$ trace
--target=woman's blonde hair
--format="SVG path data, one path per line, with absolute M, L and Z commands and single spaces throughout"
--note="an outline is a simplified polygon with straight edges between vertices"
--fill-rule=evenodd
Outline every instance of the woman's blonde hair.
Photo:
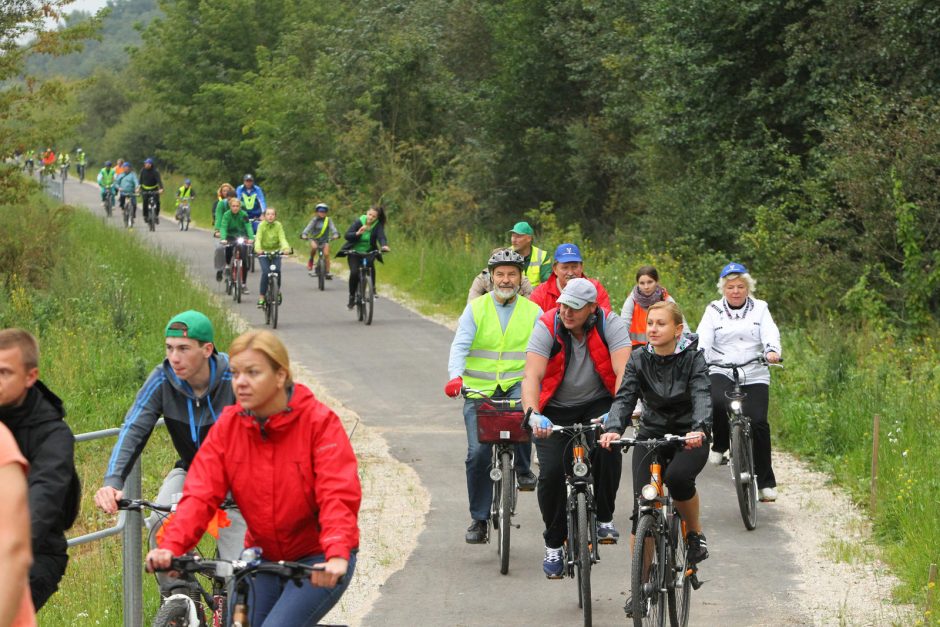
M 733 273 L 719 279 L 717 286 L 719 294 L 723 296 L 723 291 L 725 284 L 729 281 L 740 278 L 740 279 L 744 280 L 748 288 L 748 295 L 754 294 L 756 290 L 756 280 L 748 273 Z
M 655 310 L 664 310 L 672 319 L 675 325 L 679 326 L 683 324 L 683 315 L 680 309 L 676 303 L 671 301 L 659 301 L 650 306 L 647 313 L 647 317 Z
M 292 377 L 287 349 L 278 337 L 270 331 L 264 330 L 255 330 L 244 333 L 234 340 L 229 348 L 229 356 L 233 357 L 247 350 L 256 350 L 265 355 L 274 371 L 283 370 L 287 372 L 286 386 L 292 384 Z

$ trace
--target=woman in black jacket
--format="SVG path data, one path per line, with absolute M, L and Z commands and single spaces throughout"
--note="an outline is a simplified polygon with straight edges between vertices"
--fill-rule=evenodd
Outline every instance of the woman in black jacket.
M 683 335 L 682 313 L 674 302 L 659 302 L 650 306 L 647 319 L 648 345 L 632 352 L 623 379 L 610 411 L 605 433 L 599 438 L 604 449 L 621 437 L 638 399 L 642 398 L 644 405 L 638 429 L 638 438 L 658 438 L 668 434 L 699 436 L 687 442 L 683 449 L 663 450 L 664 464 L 663 478 L 686 525 L 689 563 L 696 563 L 709 557 L 699 517 L 700 503 L 694 480 L 706 464 L 708 452 L 706 444 L 712 416 L 708 370 L 704 356 L 697 348 L 697 335 Z M 633 453 L 634 501 L 632 547 L 637 523 L 637 497 L 642 487 L 650 481 L 648 449 L 637 445 Z
M 350 271 L 349 282 L 349 295 L 348 308 L 353 309 L 355 302 L 355 297 L 358 287 L 359 279 L 358 268 L 361 258 L 354 253 L 365 253 L 377 250 L 384 252 L 390 251 L 384 230 L 386 215 L 383 207 L 379 205 L 370 208 L 367 213 L 356 219 L 347 230 L 345 234 L 346 242 L 337 256 L 347 256 Z M 374 264 L 370 259 L 369 263 L 373 285 L 375 287 L 375 269 Z M 381 255 L 377 258 L 381 261 Z

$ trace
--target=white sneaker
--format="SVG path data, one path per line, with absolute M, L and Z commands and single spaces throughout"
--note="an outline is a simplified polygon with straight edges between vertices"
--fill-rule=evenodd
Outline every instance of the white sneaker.
M 772 502 L 776 501 L 777 497 L 777 492 L 775 487 L 767 487 L 759 490 L 759 500 L 762 502 Z
M 708 462 L 713 465 L 719 465 L 723 463 L 724 457 L 724 453 L 711 450 L 708 457 Z

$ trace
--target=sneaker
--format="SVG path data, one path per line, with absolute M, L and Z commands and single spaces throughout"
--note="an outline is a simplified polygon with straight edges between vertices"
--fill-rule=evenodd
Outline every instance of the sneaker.
M 159 225 L 160 221 L 159 219 L 159 215 L 155 217 L 155 224 Z
M 564 572 L 563 548 L 555 548 L 545 547 L 545 556 L 543 560 L 543 571 L 548 579 L 559 579 L 563 578 Z
M 242 295 L 243 294 L 248 294 L 249 292 L 249 291 L 246 285 L 244 283 L 241 288 Z
M 767 487 L 759 489 L 759 500 L 762 502 L 772 502 L 776 501 L 777 497 L 777 492 L 775 487 Z
M 266 304 L 266 300 L 264 298 L 260 298 L 258 301 L 257 306 L 259 308 L 264 308 Z
M 530 471 L 523 473 L 517 473 L 517 480 L 519 491 L 532 491 L 535 489 L 537 482 L 537 478 L 535 474 Z
M 704 534 L 690 531 L 686 534 L 687 554 L 687 560 L 689 564 L 696 564 L 703 561 L 709 557 L 706 541 Z
M 333 275 L 330 273 L 326 273 L 325 275 L 325 279 L 328 280 L 333 280 Z
M 308 260 L 307 265 L 307 269 L 308 271 L 312 271 L 313 269 L 313 262 L 312 258 Z
M 217 272 L 216 270 L 216 280 L 217 282 L 221 282 L 223 278 L 223 272 L 222 270 L 218 270 Z
M 599 544 L 617 544 L 620 535 L 614 526 L 613 522 L 603 522 L 597 521 L 597 536 Z
M 730 457 L 728 452 L 720 452 L 711 450 L 708 458 L 708 462 L 714 465 L 728 465 Z
M 478 544 L 485 543 L 487 540 L 488 522 L 484 520 L 473 520 L 467 530 L 465 537 L 466 543 L 473 544 Z
M 351 297 L 348 301 L 347 305 L 347 309 L 351 310 L 355 307 L 355 302 L 354 298 Z
M 278 305 L 281 305 L 283 302 L 283 296 L 279 291 L 277 301 L 278 301 Z

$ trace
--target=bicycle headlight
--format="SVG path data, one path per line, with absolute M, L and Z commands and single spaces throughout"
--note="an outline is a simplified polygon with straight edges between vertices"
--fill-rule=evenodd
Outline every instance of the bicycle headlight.
M 575 476 L 580 477 L 585 477 L 588 473 L 588 468 L 587 464 L 582 461 L 577 461 L 573 466 L 573 472 Z
M 502 473 L 500 468 L 495 467 L 490 470 L 489 476 L 492 481 L 500 481 L 502 477 Z
M 732 400 L 730 404 L 730 407 L 732 411 L 741 411 L 742 407 L 742 402 L 739 400 Z
M 656 486 L 652 484 L 646 484 L 641 490 L 641 495 L 645 500 L 650 501 L 657 499 L 659 495 L 659 492 Z

